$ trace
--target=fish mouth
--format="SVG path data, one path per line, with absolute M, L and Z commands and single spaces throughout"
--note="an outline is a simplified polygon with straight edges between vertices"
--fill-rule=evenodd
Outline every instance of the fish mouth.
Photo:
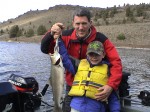
M 55 63 L 54 65 L 59 65 L 60 61 L 60 57 Z
M 58 65 L 59 64 L 61 59 L 60 60 L 61 57 L 59 53 L 57 52 L 53 53 L 55 54 L 49 54 L 51 58 L 51 61 L 53 65 Z

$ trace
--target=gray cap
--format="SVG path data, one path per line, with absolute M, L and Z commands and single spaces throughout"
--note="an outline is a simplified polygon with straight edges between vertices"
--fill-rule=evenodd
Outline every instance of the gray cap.
M 97 41 L 94 41 L 90 43 L 87 48 L 87 53 L 85 54 L 93 53 L 97 53 L 95 54 L 102 55 L 100 54 L 104 51 L 103 44 L 101 42 Z

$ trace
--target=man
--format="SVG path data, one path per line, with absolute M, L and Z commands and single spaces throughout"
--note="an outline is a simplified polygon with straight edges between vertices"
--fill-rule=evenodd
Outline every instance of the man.
M 41 42 L 41 50 L 42 52 L 47 54 L 49 53 L 53 53 L 53 51 L 55 44 L 55 39 L 61 37 L 70 56 L 71 56 L 78 59 L 85 59 L 86 57 L 87 47 L 89 43 L 96 40 L 101 42 L 103 44 L 105 52 L 106 52 L 106 57 L 105 57 L 110 63 L 110 70 L 109 68 L 110 74 L 109 79 L 106 85 L 98 89 L 99 91 L 103 91 L 101 92 L 96 94 L 96 99 L 98 100 L 105 101 L 109 96 L 113 89 L 116 90 L 117 90 L 121 80 L 122 76 L 122 68 L 121 59 L 120 59 L 116 49 L 114 46 L 106 36 L 101 33 L 97 32 L 95 27 L 92 24 L 91 18 L 91 14 L 89 10 L 85 9 L 80 9 L 75 12 L 73 16 L 73 22 L 72 20 L 73 29 L 62 31 L 64 27 L 65 26 L 61 23 L 56 23 L 52 26 L 51 30 L 46 33 Z M 67 85 L 66 87 L 66 91 L 69 91 L 73 81 L 74 77 L 71 73 L 67 71 L 66 74 L 66 81 Z M 70 111 L 69 108 L 71 98 L 66 95 L 65 102 L 65 112 L 69 112 Z

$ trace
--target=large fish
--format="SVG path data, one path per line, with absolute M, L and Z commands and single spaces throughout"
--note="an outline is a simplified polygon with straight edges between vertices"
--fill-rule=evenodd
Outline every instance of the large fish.
M 56 41 L 56 44 L 54 48 L 54 54 L 48 54 L 50 55 L 51 63 L 51 71 L 50 80 L 50 84 L 52 88 L 53 96 L 54 103 L 54 107 L 53 111 L 56 112 L 62 112 L 62 107 L 61 103 L 63 98 L 64 84 L 64 70 L 60 54 L 59 53 L 58 38 Z

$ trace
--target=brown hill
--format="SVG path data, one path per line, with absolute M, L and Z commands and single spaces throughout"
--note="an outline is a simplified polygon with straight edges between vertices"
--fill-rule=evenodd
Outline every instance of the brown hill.
M 115 7 L 105 9 L 99 8 L 88 7 L 91 11 L 93 15 L 93 24 L 96 25 L 97 31 L 99 31 L 103 33 L 111 39 L 113 43 L 119 46 L 127 46 L 146 47 L 150 47 L 150 7 L 149 3 L 148 5 L 143 5 L 148 7 L 144 8 L 144 14 L 146 15 L 138 16 L 130 17 L 126 17 L 126 12 L 127 6 L 121 7 Z M 31 28 L 37 33 L 37 29 L 40 25 L 44 25 L 47 29 L 47 30 L 56 22 L 61 22 L 65 24 L 66 28 L 70 28 L 71 27 L 72 15 L 73 11 L 81 6 L 61 5 L 57 5 L 59 6 L 51 7 L 47 10 L 43 10 L 29 11 L 21 15 L 14 19 L 10 19 L 6 22 L 0 23 L 0 30 L 5 32 L 0 34 L 0 40 L 10 40 L 9 35 L 9 31 L 13 25 L 18 25 L 20 29 L 23 29 L 23 31 L 27 31 L 30 27 Z M 24 36 L 15 38 L 12 40 L 23 41 L 36 42 L 40 42 L 42 36 L 36 36 L 36 33 L 34 37 L 27 38 Z M 126 39 L 124 40 L 119 40 L 115 37 L 122 33 L 124 34 Z M 136 5 L 138 6 L 133 5 L 135 6 L 130 6 L 132 10 L 134 15 L 136 15 L 137 11 L 135 11 L 137 7 L 142 6 L 140 5 Z M 111 14 L 114 9 L 118 10 L 117 11 L 113 16 Z M 100 14 L 104 14 L 106 15 L 107 13 L 112 16 L 106 17 L 104 15 L 100 15 Z

